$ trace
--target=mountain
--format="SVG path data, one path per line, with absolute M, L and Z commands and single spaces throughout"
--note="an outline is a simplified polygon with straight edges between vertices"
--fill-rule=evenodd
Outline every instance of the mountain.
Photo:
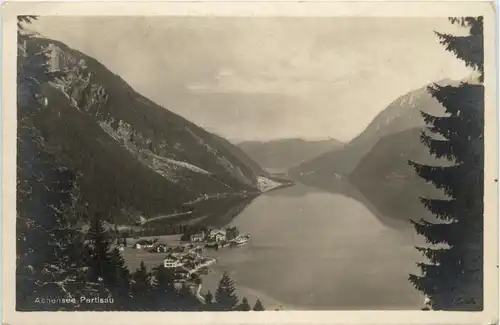
M 309 141 L 301 139 L 282 139 L 263 142 L 265 141 L 248 141 L 237 144 L 245 153 L 256 161 L 259 165 L 268 170 L 284 171 L 299 165 L 304 162 L 320 155 L 330 150 L 340 148 L 344 145 L 339 141 L 334 139 L 315 141 Z
M 233 155 L 252 169 L 257 175 L 263 176 L 267 176 L 270 174 L 262 168 L 261 165 L 254 160 L 244 151 L 237 145 L 233 144 L 226 139 L 222 137 L 212 133 L 212 137 L 219 142 L 221 146 L 225 147 L 227 150 L 231 151 Z
M 421 203 L 418 197 L 445 198 L 444 193 L 438 190 L 431 184 L 424 182 L 408 164 L 408 159 L 427 165 L 444 166 L 451 163 L 443 159 L 439 160 L 430 155 L 428 148 L 420 142 L 421 128 L 418 127 L 388 135 L 379 140 L 369 153 L 364 157 L 349 176 L 349 180 L 363 195 L 369 201 L 376 207 L 379 212 L 396 220 L 407 220 L 411 218 L 415 220 L 423 218 L 429 221 L 434 220 L 431 214 Z
M 437 134 L 432 134 L 421 126 L 417 126 L 400 132 L 392 133 L 381 138 L 371 150 L 361 160 L 347 178 L 381 213 L 395 219 L 412 219 L 417 220 L 423 218 L 433 222 L 434 218 L 418 199 L 420 197 L 447 199 L 443 192 L 436 189 L 434 185 L 425 182 L 408 164 L 408 159 L 421 164 L 435 166 L 449 166 L 454 163 L 444 159 L 438 159 L 431 155 L 428 148 L 419 140 L 423 130 L 429 135 L 439 138 Z M 476 74 L 472 74 L 460 82 L 477 83 L 479 78 Z M 436 110 L 430 111 L 430 105 L 420 108 L 433 114 L 440 115 Z M 448 81 L 447 84 L 458 84 L 458 82 L 452 82 Z
M 431 114 L 440 116 L 444 114 L 444 109 L 428 92 L 426 86 L 406 94 L 398 98 L 394 101 L 373 119 L 373 120 L 363 132 L 344 146 L 327 152 L 290 170 L 290 174 L 293 178 L 300 179 L 306 177 L 311 177 L 312 174 L 317 174 L 318 178 L 334 174 L 346 177 L 352 172 L 363 157 L 372 150 L 379 140 L 386 136 L 414 128 L 420 127 L 424 127 L 425 123 L 420 114 L 421 110 Z M 450 84 L 451 80 L 444 80 L 437 83 L 440 84 Z
M 121 78 L 94 59 L 59 42 L 39 37 L 23 39 L 27 59 L 34 58 L 36 53 L 44 50 L 50 57 L 51 70 L 65 72 L 56 82 L 42 83 L 43 95 L 47 100 L 47 106 L 32 117 L 34 128 L 40 133 L 45 150 L 56 157 L 62 164 L 82 175 L 80 187 L 82 195 L 95 212 L 123 222 L 132 222 L 138 214 L 152 217 L 193 208 L 194 203 L 218 197 L 256 195 L 261 192 L 261 182 L 265 173 L 256 163 L 241 153 L 240 149 L 153 102 L 135 91 Z

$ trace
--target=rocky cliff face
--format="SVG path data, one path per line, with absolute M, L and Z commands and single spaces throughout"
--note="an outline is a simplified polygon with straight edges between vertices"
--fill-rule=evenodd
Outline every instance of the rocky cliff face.
M 213 197 L 235 194 L 260 192 L 258 176 L 264 173 L 257 164 L 239 159 L 236 149 L 229 142 L 222 145 L 220 139 L 192 123 L 160 106 L 134 91 L 126 82 L 95 60 L 59 42 L 42 38 L 27 39 L 26 51 L 28 58 L 41 51 L 47 53 L 50 70 L 61 74 L 56 80 L 42 85 L 43 94 L 47 99 L 47 107 L 34 116 L 34 124 L 44 137 L 47 148 L 55 155 L 64 160 L 65 164 L 81 172 L 85 183 L 82 187 L 88 201 L 104 214 L 127 206 L 129 211 L 136 211 L 150 216 L 180 210 L 185 203 L 205 197 Z

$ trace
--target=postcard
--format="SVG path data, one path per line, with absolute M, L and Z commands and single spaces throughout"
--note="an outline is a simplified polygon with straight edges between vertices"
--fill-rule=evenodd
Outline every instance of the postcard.
M 498 124 L 495 8 L 489 2 L 180 2 L 7 2 L 2 7 L 3 219 L 3 321 L 8 325 L 63 324 L 281 324 L 496 324 L 498 313 Z

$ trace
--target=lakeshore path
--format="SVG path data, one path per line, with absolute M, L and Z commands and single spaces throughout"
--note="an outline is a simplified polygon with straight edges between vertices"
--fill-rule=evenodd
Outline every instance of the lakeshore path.
M 188 275 L 189 273 L 190 275 L 196 272 L 200 269 L 204 267 L 207 267 L 212 264 L 216 262 L 216 259 L 214 258 L 206 258 L 209 260 L 199 265 L 195 268 L 188 271 Z
M 206 302 L 204 297 L 202 296 L 201 292 L 202 288 L 202 284 L 199 284 L 197 287 L 196 294 L 195 294 L 199 301 L 204 304 Z
M 200 269 L 204 267 L 206 267 L 216 262 L 216 259 L 214 258 L 210 258 L 208 261 L 200 265 L 194 269 L 190 270 L 189 273 L 190 275 L 194 273 Z M 205 303 L 205 299 L 202 295 L 201 293 L 202 287 L 202 283 L 198 284 L 197 289 L 195 294 L 199 301 L 203 303 Z

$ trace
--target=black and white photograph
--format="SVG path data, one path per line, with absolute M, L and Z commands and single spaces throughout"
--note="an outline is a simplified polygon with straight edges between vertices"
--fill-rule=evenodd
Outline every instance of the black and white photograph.
M 196 15 L 25 15 L 17 15 L 16 94 L 2 94 L 16 99 L 15 244 L 16 258 L 8 267 L 15 270 L 15 312 L 91 311 L 102 312 L 224 312 L 353 311 L 482 312 L 485 307 L 485 249 L 486 217 L 496 223 L 498 215 L 486 216 L 485 187 L 485 159 L 498 159 L 487 154 L 485 126 L 496 128 L 495 111 L 490 124 L 486 121 L 485 80 L 497 72 L 486 68 L 484 27 L 495 15 L 365 16 L 236 16 Z

